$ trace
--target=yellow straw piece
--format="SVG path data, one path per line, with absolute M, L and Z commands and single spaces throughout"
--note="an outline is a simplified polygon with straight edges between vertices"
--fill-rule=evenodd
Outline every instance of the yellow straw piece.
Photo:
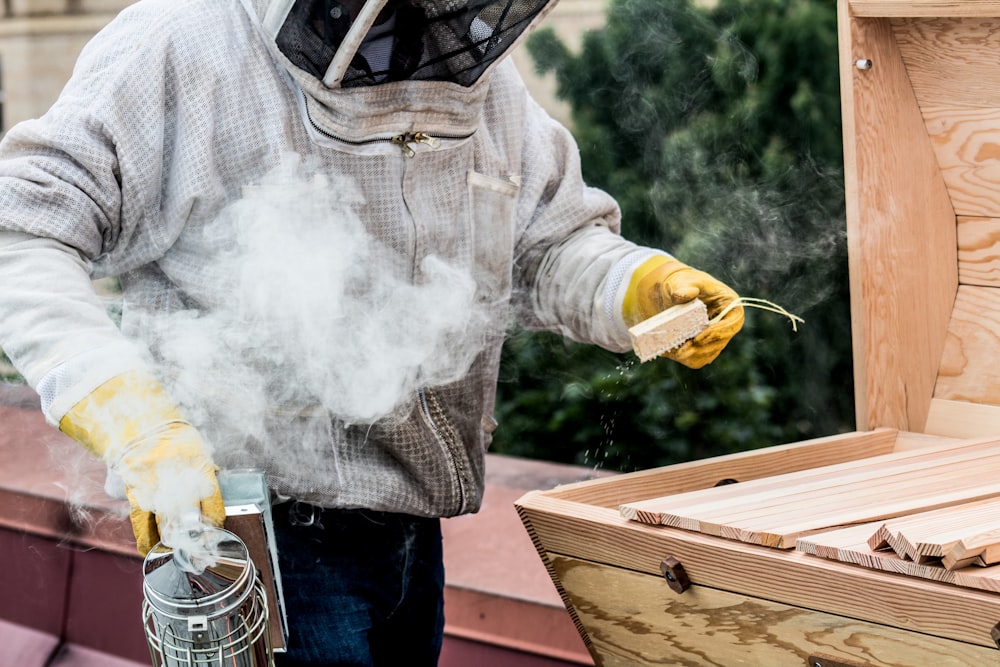
M 730 303 L 723 310 L 710 320 L 709 325 L 721 319 L 727 313 L 738 305 L 753 307 L 783 315 L 789 319 L 791 323 L 793 331 L 797 332 L 797 323 L 805 323 L 802 318 L 789 312 L 782 307 L 770 301 L 762 299 L 750 297 L 739 297 L 738 299 Z

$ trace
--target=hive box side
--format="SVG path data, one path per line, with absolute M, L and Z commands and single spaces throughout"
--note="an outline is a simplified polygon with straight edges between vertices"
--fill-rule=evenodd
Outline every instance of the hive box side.
M 881 426 L 922 432 L 926 421 L 958 282 L 955 214 L 906 69 L 889 18 L 853 18 L 847 0 L 839 0 L 841 81 L 844 133 L 845 178 L 855 376 L 857 425 L 861 431 Z M 858 63 L 872 63 L 869 68 L 858 67 Z
M 772 667 L 814 665 L 988 665 L 997 660 L 997 650 L 898 629 L 696 584 L 682 594 L 675 594 L 660 577 L 553 554 L 553 568 L 569 592 L 569 598 L 583 626 L 589 629 L 588 637 L 600 667 L 677 664 L 692 665 L 758 665 Z
M 906 661 L 893 647 L 906 632 L 910 642 L 930 655 L 952 655 L 952 659 L 938 664 L 980 665 L 998 657 L 990 632 L 1000 615 L 1000 596 L 977 591 L 964 591 L 958 596 L 954 587 L 914 578 L 900 577 L 793 552 L 770 549 L 664 527 L 654 527 L 623 519 L 617 511 L 553 497 L 546 492 L 532 492 L 518 500 L 518 509 L 587 646 L 599 665 L 623 664 L 612 659 L 629 641 L 640 642 L 647 625 L 662 624 L 661 635 L 675 637 L 659 646 L 660 654 L 636 655 L 633 664 L 671 664 L 668 659 L 694 655 L 684 649 L 706 644 L 711 636 L 719 644 L 712 651 L 723 651 L 721 644 L 734 642 L 748 659 L 775 654 L 769 645 L 779 637 L 753 633 L 766 617 L 784 616 L 788 622 L 781 634 L 804 633 L 795 639 L 780 638 L 786 645 L 782 659 L 768 665 L 800 665 L 818 643 L 837 647 L 837 656 L 866 656 L 870 663 L 914 667 L 927 665 L 920 653 Z M 660 572 L 661 561 L 670 556 L 682 564 L 693 586 L 679 595 L 670 588 Z M 837 633 L 854 626 L 856 644 L 838 645 Z M 730 638 L 717 627 L 725 620 L 730 625 Z M 622 601 L 621 585 L 633 591 Z M 728 591 L 734 596 L 715 596 L 713 591 Z M 716 628 L 699 627 L 709 618 Z M 642 574 L 641 586 L 629 577 Z M 708 660 L 691 664 L 727 664 Z M 747 614 L 746 620 L 736 612 L 742 608 Z M 669 608 L 681 615 L 665 613 Z

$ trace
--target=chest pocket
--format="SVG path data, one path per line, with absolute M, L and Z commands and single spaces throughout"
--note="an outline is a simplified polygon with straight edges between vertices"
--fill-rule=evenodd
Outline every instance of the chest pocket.
M 515 175 L 505 179 L 470 171 L 467 180 L 469 195 L 474 254 L 478 288 L 477 299 L 484 305 L 502 306 L 508 302 L 511 293 L 516 201 L 520 189 L 518 179 Z

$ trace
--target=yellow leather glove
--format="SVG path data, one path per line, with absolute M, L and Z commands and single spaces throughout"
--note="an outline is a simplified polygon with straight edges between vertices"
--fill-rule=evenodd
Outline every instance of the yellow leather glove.
M 706 304 L 709 318 L 713 318 L 739 299 L 735 291 L 705 272 L 699 271 L 669 256 L 655 255 L 641 264 L 633 273 L 623 303 L 623 314 L 626 324 L 630 327 L 671 307 L 699 298 Z M 742 327 L 744 320 L 743 306 L 735 305 L 718 321 L 713 323 L 693 339 L 661 355 L 696 370 L 712 362 Z
M 179 410 L 156 379 L 146 373 L 133 372 L 116 377 L 106 382 L 74 406 L 60 421 L 60 429 L 100 458 L 122 478 L 130 504 L 130 518 L 139 551 L 144 556 L 161 540 L 170 547 L 183 543 L 187 534 L 200 531 L 206 526 L 221 527 L 225 519 L 225 509 L 216 478 L 217 470 L 198 431 L 183 419 Z

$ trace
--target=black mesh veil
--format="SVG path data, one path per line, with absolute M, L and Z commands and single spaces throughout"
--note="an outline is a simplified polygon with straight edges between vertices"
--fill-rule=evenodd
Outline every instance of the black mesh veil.
M 353 57 L 341 81 L 343 87 L 365 86 L 387 81 L 412 80 L 448 81 L 468 86 L 475 82 L 487 67 L 504 54 L 550 0 L 389 0 L 370 34 L 381 33 L 386 58 L 365 58 L 364 47 Z M 298 67 L 322 80 L 334 56 L 347 34 L 363 0 L 296 0 L 276 37 L 278 48 Z

